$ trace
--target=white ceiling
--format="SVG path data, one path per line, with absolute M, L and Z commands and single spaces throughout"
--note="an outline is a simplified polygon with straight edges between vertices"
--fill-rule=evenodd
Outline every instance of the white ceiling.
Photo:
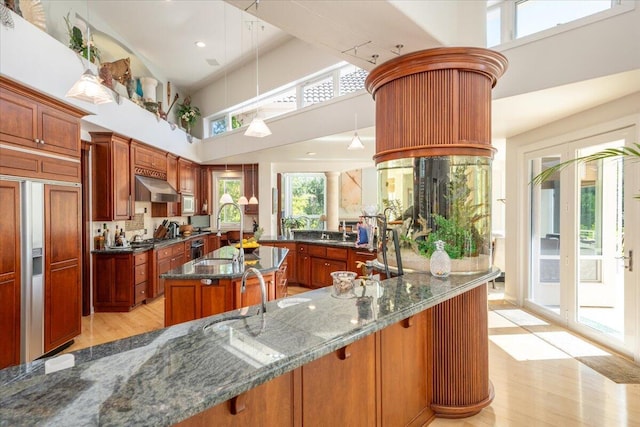
M 91 12 L 110 25 L 135 53 L 164 75 L 167 80 L 194 91 L 221 76 L 226 68 L 229 72 L 254 57 L 255 38 L 258 33 L 261 53 L 274 48 L 293 35 L 367 70 L 398 55 L 396 45 L 403 44 L 402 53 L 438 46 L 438 41 L 387 1 L 334 1 L 264 0 L 258 4 L 250 0 L 208 1 L 174 0 L 168 1 L 131 0 L 127 1 L 91 1 Z M 640 70 L 493 101 L 493 137 L 501 139 L 518 134 L 633 92 L 640 91 Z M 290 159 L 294 161 L 335 161 L 344 158 L 344 146 L 349 144 L 353 131 L 337 135 L 328 135 L 324 138 L 292 143 L 283 140 L 283 145 L 242 156 L 243 161 Z M 360 130 L 368 149 L 348 154 L 357 161 L 370 161 L 373 154 L 374 128 Z M 259 15 L 261 32 L 254 31 L 257 18 L 250 14 Z M 206 48 L 198 48 L 193 44 L 198 40 L 206 42 Z M 213 59 L 221 65 L 211 65 L 206 61 Z M 234 6 L 248 9 L 244 13 Z M 306 152 L 317 152 L 309 157 Z M 235 159 L 231 157 L 224 160 L 230 162 Z M 380 57 L 373 61 L 374 53 Z

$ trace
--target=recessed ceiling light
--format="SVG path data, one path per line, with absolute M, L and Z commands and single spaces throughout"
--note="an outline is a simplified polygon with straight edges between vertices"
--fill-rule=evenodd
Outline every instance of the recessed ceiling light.
M 312 156 L 316 155 L 316 152 L 307 152 L 306 154 L 310 156 Z
M 195 44 L 196 46 L 201 48 L 206 46 L 206 44 L 202 41 L 196 41 Z

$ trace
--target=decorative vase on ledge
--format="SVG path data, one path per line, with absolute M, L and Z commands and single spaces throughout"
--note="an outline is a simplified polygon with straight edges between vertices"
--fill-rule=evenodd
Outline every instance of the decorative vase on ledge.
M 156 102 L 156 89 L 158 82 L 156 79 L 149 77 L 141 77 L 140 80 L 142 86 L 143 94 L 143 99 L 153 101 L 151 102 Z

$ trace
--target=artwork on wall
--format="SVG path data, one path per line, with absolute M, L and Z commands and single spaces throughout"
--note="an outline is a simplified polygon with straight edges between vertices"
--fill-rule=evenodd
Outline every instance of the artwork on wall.
M 361 214 L 360 213 L 362 204 L 362 168 L 350 171 L 342 172 L 340 176 L 340 193 L 341 207 L 346 215 L 352 215 L 355 217 Z

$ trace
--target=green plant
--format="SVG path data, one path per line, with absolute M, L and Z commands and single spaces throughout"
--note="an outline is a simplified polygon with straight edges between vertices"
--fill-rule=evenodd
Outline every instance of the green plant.
M 539 185 L 570 165 L 590 162 L 608 159 L 614 159 L 619 158 L 625 160 L 631 160 L 640 161 L 640 143 L 635 143 L 628 147 L 609 148 L 592 154 L 565 161 L 556 165 L 546 169 L 534 177 L 530 182 L 534 185 Z M 635 198 L 640 199 L 640 195 L 636 195 Z
M 448 219 L 440 215 L 435 214 L 433 217 L 434 221 L 434 230 L 428 235 L 426 240 L 422 240 L 418 242 L 418 247 L 421 255 L 430 257 L 436 249 L 435 242 L 441 239 L 445 244 L 444 249 L 451 259 L 458 259 L 476 254 L 478 250 L 477 243 L 477 237 L 474 236 L 472 229 L 462 227 L 452 219 Z
M 177 114 L 179 119 L 184 123 L 188 130 L 194 125 L 197 120 L 201 115 L 201 113 L 198 107 L 191 105 L 191 100 L 189 95 L 182 104 L 178 104 Z
M 98 49 L 94 44 L 92 40 L 89 40 L 86 44 L 83 38 L 82 31 L 76 26 L 71 25 L 68 13 L 64 18 L 67 27 L 69 38 L 69 48 L 70 48 L 85 58 L 89 59 L 93 63 L 100 60 L 100 53 Z
M 291 217 L 286 217 L 282 219 L 283 227 L 286 229 L 297 229 L 301 228 L 304 224 L 304 221 L 298 218 L 293 217 L 289 216 Z

